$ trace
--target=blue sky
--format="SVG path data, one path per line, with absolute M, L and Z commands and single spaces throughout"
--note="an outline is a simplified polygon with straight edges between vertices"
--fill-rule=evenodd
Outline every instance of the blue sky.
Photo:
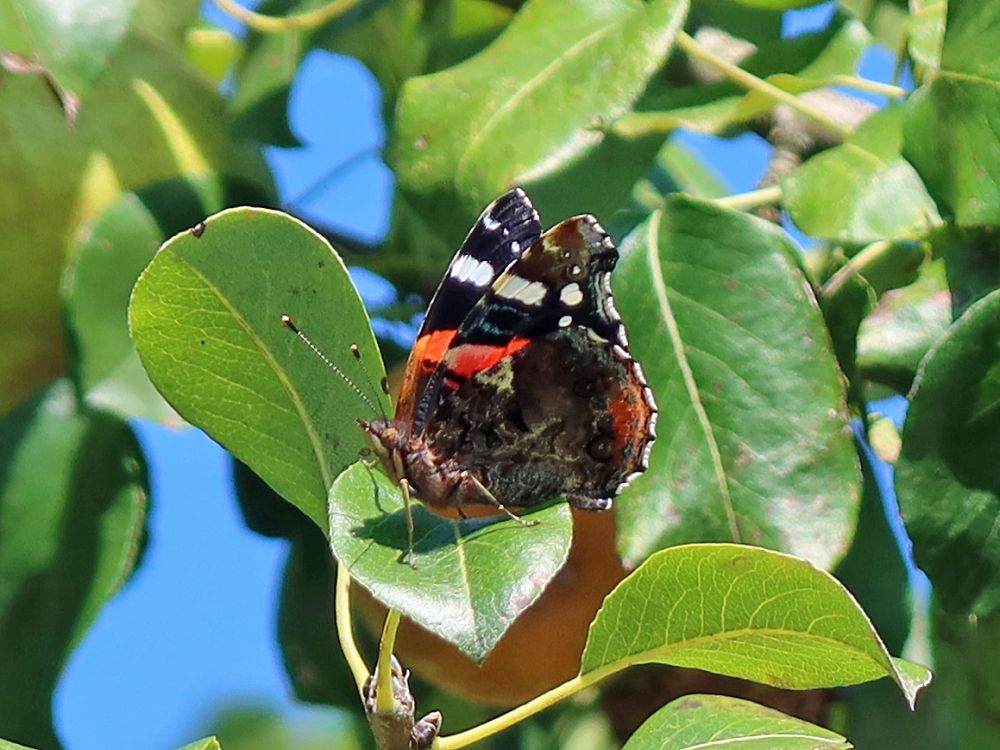
M 220 448 L 197 430 L 173 431 L 140 422 L 135 426 L 151 464 L 152 486 L 151 541 L 144 564 L 123 591 L 108 604 L 71 659 L 56 696 L 56 725 L 69 750 L 170 750 L 209 732 L 211 719 L 222 706 L 250 704 L 280 709 L 293 722 L 316 722 L 317 711 L 294 706 L 276 645 L 275 607 L 286 550 L 284 542 L 259 537 L 244 528 L 233 495 L 227 458 Z M 295 203 L 300 214 L 372 242 L 387 231 L 392 177 L 378 156 L 383 139 L 378 89 L 369 73 L 355 60 L 317 51 L 306 59 L 292 94 L 292 128 L 307 147 L 299 150 L 271 150 L 268 155 L 284 200 Z M 734 193 L 752 189 L 766 167 L 767 149 L 754 135 L 729 140 L 683 134 L 682 138 L 720 172 Z M 793 14 L 786 29 L 791 35 L 824 24 L 833 8 L 831 4 Z M 888 53 L 876 52 L 867 57 L 862 71 L 865 76 L 885 81 L 892 64 Z M 334 166 L 350 162 L 331 182 L 322 179 Z M 308 190 L 312 198 L 304 204 L 295 200 Z

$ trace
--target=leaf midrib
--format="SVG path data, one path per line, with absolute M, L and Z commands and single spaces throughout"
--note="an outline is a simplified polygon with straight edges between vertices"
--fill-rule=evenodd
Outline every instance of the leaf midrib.
M 704 406 L 687 357 L 683 340 L 669 301 L 658 254 L 658 241 L 659 227 L 663 213 L 657 210 L 649 221 L 649 234 L 647 238 L 647 260 L 651 270 L 651 277 L 662 317 L 667 327 L 678 367 L 681 371 L 688 397 L 704 435 L 711 458 L 716 481 L 720 492 L 723 506 L 732 539 L 736 542 L 742 541 L 735 510 L 719 447 L 710 421 Z
M 583 676 L 605 670 L 611 674 L 630 666 L 649 663 L 673 663 L 663 661 L 663 657 L 686 649 L 715 644 L 721 641 L 736 641 L 745 636 L 770 636 L 786 640 L 791 639 L 814 641 L 835 646 L 842 650 L 859 655 L 876 666 L 882 667 L 886 676 L 890 676 L 899 684 L 902 679 L 891 658 L 886 651 L 881 652 L 887 664 L 882 664 L 871 654 L 855 646 L 828 636 L 777 628 L 737 628 L 730 630 L 698 636 L 632 653 L 607 661 L 587 671 L 580 671 Z
M 502 105 L 495 110 L 467 144 L 457 162 L 455 176 L 463 174 L 465 166 L 481 142 L 488 138 L 506 113 L 513 108 L 530 93 L 543 83 L 594 43 L 615 32 L 637 12 L 641 12 L 644 8 L 633 8 L 615 23 L 604 26 L 581 39 L 530 78 Z

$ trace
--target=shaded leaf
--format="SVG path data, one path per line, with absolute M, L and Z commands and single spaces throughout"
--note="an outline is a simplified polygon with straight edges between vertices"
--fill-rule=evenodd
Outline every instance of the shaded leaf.
M 297 700 L 328 704 L 353 709 L 357 707 L 359 698 L 354 680 L 340 646 L 336 632 L 334 598 L 336 578 L 336 564 L 324 536 L 313 527 L 302 529 L 294 536 L 283 576 L 278 615 L 278 636 L 284 666 Z
M 237 459 L 232 458 L 232 477 L 238 503 L 244 522 L 249 529 L 263 536 L 274 538 L 291 538 L 304 528 L 313 528 L 311 521 L 299 508 L 287 502 L 279 495 L 245 464 Z
M 872 116 L 842 145 L 814 156 L 789 174 L 782 183 L 785 208 L 796 225 L 811 236 L 849 244 L 859 244 L 919 236 L 942 220 L 916 171 L 902 156 L 902 108 L 890 108 Z
M 694 694 L 678 698 L 657 711 L 626 742 L 621 750 L 692 750 L 708 747 L 730 750 L 741 748 L 758 748 L 762 750 L 845 750 L 854 746 L 838 734 L 772 709 L 744 700 L 727 696 Z
M 43 747 L 59 746 L 51 725 L 51 696 L 64 663 L 106 601 L 126 582 L 137 564 L 145 531 L 147 484 L 142 453 L 129 427 L 117 418 L 101 413 L 78 413 L 69 385 L 61 380 L 6 416 L 0 423 L 0 536 L 0 637 L 0 734 Z
M 322 35 L 322 43 L 330 50 L 357 58 L 369 68 L 378 80 L 383 96 L 383 111 L 390 117 L 395 108 L 400 87 L 411 77 L 447 68 L 478 52 L 492 41 L 509 22 L 513 14 L 512 8 L 487 0 L 438 0 L 428 3 L 417 0 L 395 0 L 377 4 L 362 18 L 358 13 L 356 20 L 335 24 Z
M 895 472 L 899 506 L 914 546 L 914 558 L 934 584 L 936 597 L 948 612 L 994 613 L 1000 605 L 1000 542 L 993 531 L 1000 520 L 1000 464 L 996 461 L 1000 435 L 1000 292 L 994 292 L 968 309 L 926 356 L 916 377 L 903 433 L 902 452 Z
M 102 73 L 124 36 L 138 0 L 115 0 L 101 4 L 99 11 L 87 0 L 62 0 L 57 6 L 45 0 L 19 0 L 15 3 L 0 5 L 0 51 L 17 53 L 30 62 L 43 67 L 59 91 L 70 119 L 74 119 L 74 108 L 88 92 L 95 79 Z
M 727 544 L 699 544 L 676 547 L 653 554 L 609 595 L 593 623 L 582 661 L 581 674 L 614 672 L 631 664 L 658 663 L 694 668 L 783 688 L 806 689 L 856 684 L 889 676 L 898 684 L 912 709 L 918 690 L 931 680 L 927 669 L 891 658 L 862 610 L 837 580 L 802 560 L 764 549 Z
M 413 506 L 415 569 L 402 560 L 408 549 L 406 517 L 398 484 L 358 463 L 339 476 L 330 492 L 330 539 L 334 554 L 350 571 L 352 578 L 385 604 L 462 650 L 471 658 L 481 664 L 513 621 L 535 601 L 565 562 L 571 544 L 572 522 L 568 505 L 562 502 L 525 515 L 539 523 L 527 528 L 512 520 L 474 519 L 458 522 L 443 519 L 415 502 Z
M 458 245 L 472 219 L 494 196 L 515 182 L 529 188 L 556 172 L 569 171 L 601 149 L 609 124 L 628 110 L 666 56 L 687 8 L 687 0 L 654 0 L 648 3 L 616 0 L 536 0 L 525 5 L 501 35 L 481 53 L 445 71 L 408 80 L 401 91 L 390 155 L 403 195 L 432 222 L 439 224 L 447 245 Z M 591 195 L 576 195 L 577 203 L 597 212 L 596 203 L 609 201 L 607 189 Z M 619 196 L 619 206 L 627 200 L 627 192 Z M 543 215 L 550 209 L 539 202 Z
M 948 208 L 960 227 L 1000 224 L 1000 141 L 996 138 L 1000 127 L 1000 57 L 981 53 L 1000 45 L 1000 16 L 995 5 L 974 0 L 949 0 L 940 67 L 929 84 L 918 89 L 909 100 L 905 128 L 905 155 L 920 172 L 933 196 Z
M 343 263 L 323 238 L 298 221 L 277 211 L 243 208 L 227 210 L 204 221 L 204 226 L 181 233 L 167 242 L 136 284 L 130 308 L 131 331 L 143 363 L 154 384 L 185 419 L 204 429 L 280 493 L 325 530 L 327 488 L 344 467 L 355 460 L 366 443 L 354 420 L 386 412 L 388 399 L 375 385 L 385 375 L 367 316 Z M 347 384 L 280 322 L 288 313 L 318 347 L 353 383 Z M 360 361 L 350 354 L 351 344 L 359 345 Z
M 781 230 L 761 220 L 681 196 L 671 196 L 662 213 L 655 213 L 622 244 L 622 259 L 613 280 L 617 303 L 625 322 L 642 321 L 645 325 L 630 329 L 633 353 L 642 364 L 661 410 L 649 470 L 632 484 L 618 503 L 619 551 L 633 565 L 656 549 L 692 540 L 734 540 L 776 547 L 829 567 L 840 557 L 851 539 L 860 491 L 858 470 L 847 419 L 844 382 L 838 370 L 825 326 L 797 262 L 796 250 Z
M 65 257 L 81 224 L 101 213 L 125 190 L 136 190 L 183 175 L 192 179 L 207 174 L 226 175 L 269 190 L 270 182 L 261 156 L 231 141 L 227 133 L 221 98 L 208 82 L 162 43 L 130 35 L 95 85 L 72 131 L 68 129 L 43 80 L 27 76 L 5 76 L 0 101 L 0 129 L 4 134 L 4 147 L 0 149 L 0 174 L 19 189 L 0 192 L 0 222 L 8 228 L 8 239 L 0 245 L 0 267 L 5 268 L 6 293 L 0 297 L 0 316 L 7 320 L 32 320 L 31 326 L 0 326 L 0 413 L 60 373 L 64 368 L 62 311 L 58 291 Z M 182 6 L 170 4 L 170 15 Z
M 156 392 L 142 367 L 128 333 L 127 316 L 128 301 L 132 288 L 140 273 L 154 256 L 162 238 L 154 219 L 135 195 L 125 194 L 107 209 L 93 225 L 85 230 L 73 250 L 73 259 L 64 276 L 63 283 L 67 326 L 74 340 L 74 378 L 89 404 L 114 412 L 124 417 L 141 417 L 177 427 L 182 421 Z
M 866 446 L 858 444 L 863 469 L 864 487 L 857 528 L 851 547 L 836 569 L 835 574 L 856 599 L 872 622 L 890 652 L 901 653 L 910 630 L 911 620 L 910 594 L 907 567 L 888 521 L 886 508 L 873 463 L 873 458 Z

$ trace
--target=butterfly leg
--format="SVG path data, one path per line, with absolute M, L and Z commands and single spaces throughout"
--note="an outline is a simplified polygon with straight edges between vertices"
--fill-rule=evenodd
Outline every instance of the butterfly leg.
M 414 524 L 412 514 L 410 485 L 407 479 L 401 478 L 399 482 L 400 489 L 403 496 L 405 517 L 406 517 L 408 546 L 404 558 L 412 569 L 416 569 L 416 565 L 414 549 Z
M 526 527 L 535 526 L 539 522 L 534 520 L 524 519 L 512 512 L 505 506 L 477 479 L 468 472 L 463 470 L 461 478 L 463 482 L 467 481 L 473 485 L 478 493 L 490 503 L 494 504 L 497 508 L 520 525 Z

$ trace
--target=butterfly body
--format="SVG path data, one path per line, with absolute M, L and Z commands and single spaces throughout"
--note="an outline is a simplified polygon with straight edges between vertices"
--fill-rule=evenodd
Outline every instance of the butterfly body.
M 611 299 L 610 274 L 619 256 L 606 233 L 591 215 L 570 218 L 542 234 L 538 218 L 524 192 L 516 188 L 486 208 L 451 264 L 431 304 L 408 364 L 395 418 L 361 422 L 386 470 L 397 479 L 406 479 L 418 497 L 431 506 L 461 508 L 468 504 L 526 508 L 563 494 L 577 508 L 604 509 L 635 474 L 645 469 L 654 436 L 656 407 L 639 365 L 629 356 L 624 328 Z

